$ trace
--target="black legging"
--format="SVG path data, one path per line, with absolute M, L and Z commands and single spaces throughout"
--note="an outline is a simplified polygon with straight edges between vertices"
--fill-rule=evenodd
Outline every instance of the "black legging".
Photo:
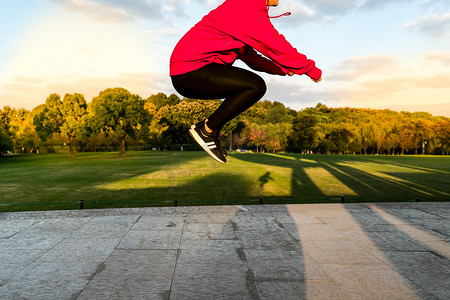
M 225 99 L 219 107 L 208 119 L 207 126 L 213 130 L 219 130 L 228 122 L 249 108 L 263 97 L 267 89 L 264 80 L 259 76 L 247 70 L 229 65 L 225 65 L 213 63 L 205 66 L 197 70 L 180 75 L 176 75 L 171 77 L 173 85 L 177 92 L 185 97 L 197 99 Z

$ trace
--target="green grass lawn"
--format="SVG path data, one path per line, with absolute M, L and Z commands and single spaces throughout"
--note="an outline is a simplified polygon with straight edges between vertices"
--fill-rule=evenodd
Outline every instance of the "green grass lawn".
M 154 152 L 129 152 L 121 159 L 116 158 L 118 153 L 79 153 L 76 158 L 70 158 L 66 155 L 53 154 L 49 155 L 12 156 L 0 160 L 0 211 L 48 210 L 61 209 L 78 209 L 80 198 L 85 201 L 84 208 L 159 206 L 174 206 L 174 199 L 181 205 L 244 204 L 258 204 L 261 197 L 265 203 L 294 203 L 339 202 L 342 195 L 346 202 L 400 201 L 446 201 L 450 200 L 450 157 L 436 156 L 359 156 L 231 153 L 227 164 L 219 164 L 202 152 Z

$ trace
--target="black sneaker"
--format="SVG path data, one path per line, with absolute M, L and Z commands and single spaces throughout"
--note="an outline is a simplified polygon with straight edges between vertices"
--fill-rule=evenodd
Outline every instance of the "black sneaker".
M 190 134 L 201 147 L 213 158 L 217 161 L 221 163 L 226 163 L 226 159 L 223 154 L 218 135 L 218 130 L 211 133 L 207 133 L 205 129 L 205 121 L 201 121 L 195 125 L 192 125 L 189 131 Z
M 223 156 L 226 157 L 227 157 L 227 152 L 221 145 L 220 140 L 219 131 L 214 131 L 214 134 L 218 136 L 219 142 L 218 141 L 218 146 L 222 152 Z

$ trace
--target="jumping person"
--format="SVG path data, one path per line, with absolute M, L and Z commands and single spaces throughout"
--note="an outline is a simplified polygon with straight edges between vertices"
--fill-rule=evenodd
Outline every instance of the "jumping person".
M 177 92 L 185 97 L 201 99 L 225 99 L 216 111 L 205 120 L 191 126 L 189 133 L 204 150 L 218 162 L 225 163 L 227 154 L 220 144 L 219 133 L 222 126 L 249 108 L 263 97 L 266 91 L 266 85 L 263 79 L 254 73 L 244 69 L 232 66 L 236 59 L 240 59 L 247 65 L 254 70 L 282 76 L 296 74 L 300 75 L 305 74 L 316 82 L 320 82 L 322 73 L 315 65 L 314 61 L 299 53 L 271 24 L 268 13 L 270 6 L 278 6 L 278 0 L 227 0 L 219 6 L 213 10 L 183 36 L 174 49 L 170 59 L 170 74 L 173 85 Z M 259 55 L 256 51 L 260 52 L 263 56 Z

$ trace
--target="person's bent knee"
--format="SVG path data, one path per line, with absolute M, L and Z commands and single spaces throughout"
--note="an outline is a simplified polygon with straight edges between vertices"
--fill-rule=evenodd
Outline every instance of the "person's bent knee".
M 254 86 L 253 89 L 255 96 L 255 98 L 261 99 L 265 94 L 267 90 L 267 86 L 264 80 L 259 76 L 255 74 L 253 81 Z

